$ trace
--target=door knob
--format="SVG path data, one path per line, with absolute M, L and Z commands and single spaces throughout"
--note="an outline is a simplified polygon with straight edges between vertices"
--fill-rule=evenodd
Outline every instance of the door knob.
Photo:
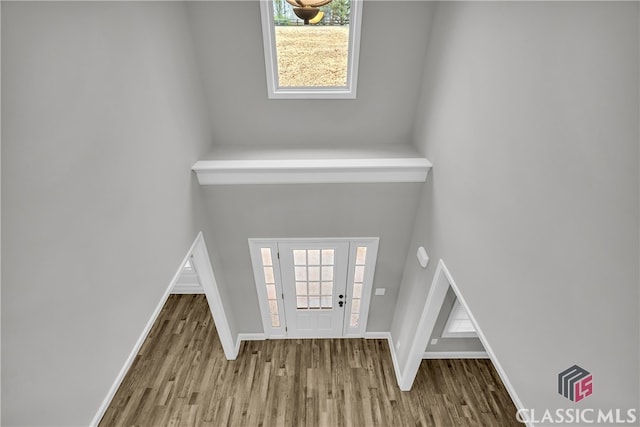
M 344 303 L 343 301 L 339 301 L 339 303 L 338 301 L 339 307 L 343 307 Z
M 344 298 L 344 297 L 341 293 L 339 296 L 340 299 Z

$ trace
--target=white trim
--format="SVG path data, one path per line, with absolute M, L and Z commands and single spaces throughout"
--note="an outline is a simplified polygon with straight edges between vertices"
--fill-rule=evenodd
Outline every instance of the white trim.
M 248 241 L 255 242 L 259 244 L 265 244 L 277 242 L 278 243 L 336 243 L 358 241 L 379 240 L 379 237 L 342 237 L 344 238 L 336 237 L 285 237 L 283 238 L 249 238 Z
M 169 285 L 161 297 L 159 302 L 137 340 L 133 348 L 120 371 L 93 419 L 89 426 L 97 426 L 104 415 L 117 391 L 134 361 L 151 329 L 159 315 L 174 287 L 178 281 L 181 275 L 183 267 L 189 258 L 196 243 L 195 241 L 180 265 L 180 267 L 174 275 Z
M 363 158 L 349 159 L 267 159 L 227 160 L 203 160 L 196 162 L 191 169 L 196 172 L 200 185 L 259 184 L 297 184 L 320 183 L 382 183 L 425 182 L 429 171 L 432 166 L 431 162 L 425 158 Z
M 390 336 L 390 332 L 365 332 L 363 336 L 364 339 L 390 339 L 391 335 Z
M 211 312 L 218 335 L 220 341 L 227 360 L 235 360 L 238 354 L 234 352 L 234 343 L 220 294 L 202 232 L 200 232 L 197 237 L 190 253 L 193 264 L 207 299 Z
M 442 262 L 441 260 L 436 269 L 435 275 L 428 293 L 426 302 L 416 329 L 416 334 L 411 345 L 407 362 L 398 381 L 400 389 L 404 391 L 410 391 L 418 371 L 422 358 L 430 337 L 435 326 L 440 309 L 445 299 L 447 291 L 449 286 L 437 286 L 440 280 L 442 269 Z
M 490 359 L 489 355 L 484 351 L 432 351 L 428 352 L 424 352 L 422 359 Z
M 524 408 L 515 390 L 483 333 L 442 259 L 440 258 L 426 301 L 411 347 L 408 360 L 399 381 L 400 389 L 406 391 L 411 389 L 427 346 L 430 337 L 433 331 L 438 314 L 450 285 L 468 315 L 487 354 L 491 360 L 514 404 L 518 410 Z M 533 426 L 530 422 L 526 426 Z
M 134 361 L 150 331 L 172 291 L 176 286 L 181 276 L 184 266 L 190 258 L 194 265 L 207 298 L 217 332 L 227 360 L 235 360 L 237 353 L 233 354 L 234 347 L 230 331 L 209 258 L 202 232 L 200 231 L 173 277 L 138 339 L 93 419 L 90 426 L 97 426 L 104 415 L 117 391 Z
M 445 328 L 442 333 L 441 338 L 477 338 L 477 334 L 474 332 L 451 332 L 446 330 L 446 328 Z
M 262 30 L 263 34 L 263 43 L 265 59 L 265 64 L 267 88 L 269 98 L 274 94 L 278 85 L 277 76 L 277 66 L 275 48 L 275 34 L 273 22 L 273 1 L 260 0 Z
M 257 341 L 266 340 L 266 337 L 264 333 L 240 333 L 239 332 L 237 341 Z
M 395 345 L 392 336 L 390 335 L 388 339 L 388 344 L 390 351 L 396 379 L 397 384 L 400 385 L 401 377 L 401 369 L 399 364 Z
M 401 371 L 399 365 L 394 342 L 392 336 L 390 332 L 367 332 L 363 335 L 365 339 L 386 339 L 388 343 L 389 348 L 397 383 L 400 384 L 401 376 Z
M 234 351 L 237 357 L 239 352 L 242 341 L 261 341 L 267 339 L 264 333 L 239 333 L 235 342 Z
M 185 284 L 177 283 L 171 291 L 171 294 L 205 294 L 204 290 L 201 285 L 197 284 Z
M 261 0 L 260 4 L 267 87 L 268 99 L 355 99 L 357 91 L 357 81 L 359 60 L 362 7 L 363 0 L 352 0 L 349 24 L 349 51 L 347 69 L 347 85 L 343 87 L 317 87 L 287 88 L 279 87 L 276 53 L 275 33 L 273 19 L 273 0 Z

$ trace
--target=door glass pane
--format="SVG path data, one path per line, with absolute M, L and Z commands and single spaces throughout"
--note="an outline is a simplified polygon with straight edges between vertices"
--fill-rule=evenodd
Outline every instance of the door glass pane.
M 333 289 L 335 249 L 297 249 L 293 250 L 294 264 L 294 272 L 296 283 L 296 296 L 299 298 L 296 303 L 297 309 L 331 309 L 333 304 L 333 297 L 332 293 Z
M 271 266 L 272 264 L 271 249 L 269 248 L 261 248 L 261 253 L 263 266 Z
M 306 257 L 306 250 L 293 250 L 294 261 L 294 265 L 305 265 L 307 264 Z
M 322 250 L 322 264 L 325 265 L 333 265 L 334 263 L 334 250 L 332 249 L 326 249 Z
M 307 294 L 307 282 L 296 282 L 296 295 L 299 296 L 306 296 Z
M 315 309 L 320 308 L 320 298 L 318 297 L 309 297 L 309 306 L 311 309 Z
M 320 281 L 320 267 L 308 267 L 308 279 L 311 281 Z
M 308 253 L 308 265 L 320 265 L 320 250 L 309 250 Z
M 309 295 L 320 295 L 320 283 L 318 282 L 309 282 Z
M 275 284 L 269 284 L 266 286 L 267 292 L 267 298 L 270 300 L 275 300 L 276 298 L 276 291 Z
M 273 263 L 272 249 L 269 247 L 262 247 L 260 250 L 260 258 L 262 262 L 263 272 L 263 276 L 265 285 L 267 300 L 267 304 L 272 327 L 276 328 L 280 328 L 279 304 L 277 296 L 277 291 L 276 287 L 275 274 Z
M 362 283 L 354 283 L 353 290 L 353 294 L 352 298 L 361 298 L 362 288 Z
M 321 272 L 323 281 L 332 281 L 333 279 L 333 270 L 334 272 L 333 266 L 329 266 L 327 267 L 323 266 Z
M 331 282 L 322 282 L 322 286 L 321 293 L 324 295 L 332 295 L 333 287 L 333 283 Z
M 272 327 L 280 327 L 280 322 L 279 315 L 271 315 L 271 321 Z
M 273 268 L 273 267 L 268 266 L 270 267 L 264 267 L 264 271 L 265 281 L 266 284 L 271 284 L 275 283 Z
M 352 314 L 350 320 L 350 327 L 358 327 L 359 325 L 359 314 Z
M 350 327 L 355 328 L 359 327 L 360 314 L 361 310 L 361 301 L 364 278 L 366 260 L 367 248 L 366 246 L 358 246 L 356 249 L 356 257 L 355 261 L 354 274 L 351 302 L 350 323 Z
M 353 299 L 352 302 L 352 313 L 360 313 L 360 299 Z
M 295 267 L 295 280 L 298 281 L 306 281 L 307 279 L 307 271 L 306 267 Z
M 357 246 L 356 255 L 356 265 L 364 265 L 366 260 L 366 256 L 367 248 L 362 246 L 358 247 Z
M 270 312 L 273 316 L 273 314 L 278 314 L 278 308 L 277 301 L 275 300 L 269 300 L 269 306 Z

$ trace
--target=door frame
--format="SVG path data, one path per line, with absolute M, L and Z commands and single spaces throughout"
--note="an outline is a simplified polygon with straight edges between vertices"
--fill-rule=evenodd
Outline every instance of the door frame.
M 183 262 L 180 269 L 181 272 L 188 260 L 190 260 L 205 294 L 214 322 L 215 327 L 222 347 L 227 360 L 235 360 L 237 357 L 237 353 L 229 324 L 213 269 L 204 239 L 203 233 L 200 231 Z
M 417 375 L 423 356 L 448 290 L 450 286 L 463 307 L 467 312 L 470 319 L 485 350 L 515 405 L 518 410 L 524 407 L 499 362 L 467 303 L 442 259 L 440 259 L 430 288 L 427 297 L 409 352 L 408 360 L 398 379 L 398 385 L 402 391 L 410 391 Z
M 294 337 L 289 337 L 287 333 L 283 299 L 282 278 L 279 261 L 276 254 L 273 264 L 276 281 L 276 289 L 279 296 L 278 301 L 278 307 L 283 327 L 271 327 L 271 320 L 261 258 L 261 248 L 268 247 L 272 249 L 272 256 L 278 252 L 278 244 L 284 244 L 309 243 L 314 244 L 349 243 L 347 273 L 347 287 L 346 291 L 347 303 L 343 320 L 343 333 L 342 338 L 359 338 L 365 336 L 371 300 L 379 242 L 379 237 L 368 237 L 352 238 L 347 237 L 343 238 L 249 238 L 248 242 L 260 310 L 264 336 L 267 339 L 298 339 Z M 352 295 L 354 272 L 355 248 L 359 246 L 367 246 L 366 266 L 364 276 L 364 281 L 361 300 L 360 321 L 357 329 L 347 327 L 352 305 Z
M 204 289 L 208 304 L 214 320 L 214 325 L 217 331 L 225 356 L 227 360 L 235 360 L 238 354 L 233 343 L 231 332 L 224 309 L 211 263 L 202 232 L 199 232 L 169 284 L 129 355 L 92 420 L 90 426 L 97 426 L 101 420 L 134 361 L 166 302 L 175 287 L 187 261 L 191 260 Z

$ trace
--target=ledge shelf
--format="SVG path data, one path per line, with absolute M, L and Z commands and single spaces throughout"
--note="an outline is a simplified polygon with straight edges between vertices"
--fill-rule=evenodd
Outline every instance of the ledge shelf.
M 268 159 L 214 160 L 203 160 L 196 162 L 191 169 L 196 172 L 200 185 L 264 184 L 303 184 L 326 183 L 401 183 L 424 182 L 432 165 L 427 158 L 331 158 L 327 159 Z

